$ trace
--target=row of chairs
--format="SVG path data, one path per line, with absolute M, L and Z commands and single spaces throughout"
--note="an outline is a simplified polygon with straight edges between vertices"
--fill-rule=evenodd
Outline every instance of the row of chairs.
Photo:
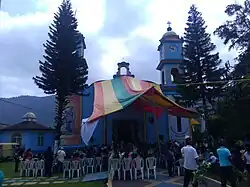
M 148 179 L 150 178 L 150 171 L 154 172 L 153 173 L 154 178 L 156 179 L 156 169 L 157 159 L 154 157 L 149 157 L 145 159 L 145 163 L 144 164 L 144 159 L 140 157 L 136 157 L 135 159 L 128 158 L 120 159 L 109 159 L 109 178 L 113 180 L 114 176 L 117 171 L 118 175 L 118 178 L 120 181 L 121 177 L 121 169 L 123 172 L 123 179 L 126 180 L 126 173 L 129 172 L 130 174 L 130 179 L 133 180 L 133 172 L 134 174 L 134 179 L 136 180 L 138 177 L 138 173 L 142 175 L 141 176 L 142 180 L 144 180 L 144 169 L 146 169 L 146 171 Z M 146 168 L 145 166 L 146 163 Z
M 142 179 L 144 179 L 144 172 L 146 171 L 148 179 L 150 178 L 150 171 L 153 171 L 154 178 L 156 179 L 156 169 L 157 159 L 154 157 L 147 157 L 144 162 L 144 158 L 138 157 L 134 159 L 129 158 L 119 159 L 109 159 L 108 167 L 109 173 L 109 178 L 113 179 L 116 171 L 118 174 L 119 181 L 121 177 L 121 169 L 123 172 L 123 177 L 126 181 L 126 173 L 129 172 L 130 174 L 130 179 L 133 180 L 133 172 L 134 174 L 134 178 L 137 179 L 140 172 Z M 63 162 L 63 177 L 65 178 L 67 172 L 69 178 L 74 177 L 76 172 L 77 178 L 86 174 L 86 173 L 102 172 L 103 165 L 103 161 L 101 157 L 94 158 L 87 158 L 79 160 L 72 160 L 74 161 L 67 160 Z M 43 177 L 45 169 L 45 162 L 42 160 L 36 161 L 33 160 L 29 161 L 21 161 L 20 168 L 20 176 L 29 176 L 38 177 L 39 175 Z M 183 159 L 181 159 L 178 164 L 174 169 L 179 177 L 183 167 Z
M 66 161 L 63 162 L 63 177 L 66 177 L 66 173 L 68 173 L 68 177 L 70 178 L 72 177 L 73 179 L 75 171 L 77 173 L 77 177 L 83 176 L 90 171 L 90 173 L 98 172 L 96 171 L 102 172 L 103 162 L 102 157 L 97 157 L 95 158 L 85 158 L 80 160 Z
M 21 161 L 20 164 L 20 177 L 24 176 L 28 177 L 30 176 L 37 177 L 39 173 L 43 178 L 44 174 L 45 166 L 45 162 L 42 160 L 37 161 L 33 160 L 27 160 L 25 161 Z
M 96 158 L 89 158 L 78 160 L 67 160 L 63 162 L 63 177 L 66 177 L 66 173 L 68 173 L 69 178 L 73 177 L 75 173 L 78 178 L 89 172 L 93 173 L 96 171 L 102 171 L 102 160 L 101 156 Z M 24 160 L 26 161 L 21 161 L 20 166 L 20 176 L 23 177 L 21 176 L 30 177 L 28 176 L 36 177 L 40 176 L 42 177 L 44 176 L 45 168 L 45 164 L 44 160 Z

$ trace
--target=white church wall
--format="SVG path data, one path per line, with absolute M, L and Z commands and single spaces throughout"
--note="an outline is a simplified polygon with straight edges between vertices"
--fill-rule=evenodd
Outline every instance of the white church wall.
M 169 134 L 170 140 L 174 140 L 182 142 L 183 141 L 184 141 L 186 135 L 189 135 L 190 137 L 190 122 L 188 118 L 181 118 L 181 128 L 178 127 L 177 121 L 177 117 L 175 116 L 170 115 L 168 116 L 169 128 Z

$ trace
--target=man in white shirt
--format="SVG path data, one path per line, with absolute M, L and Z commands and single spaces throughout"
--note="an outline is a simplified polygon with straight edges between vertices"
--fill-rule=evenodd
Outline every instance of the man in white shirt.
M 58 166 L 60 172 L 62 172 L 63 168 L 63 163 L 66 156 L 66 154 L 62 147 L 58 150 L 57 154 Z
M 191 182 L 193 177 L 193 173 L 196 169 L 197 171 L 197 162 L 199 157 L 196 150 L 192 145 L 192 140 L 190 136 L 185 136 L 186 146 L 184 146 L 181 150 L 182 154 L 184 158 L 184 164 L 183 166 L 185 170 L 184 178 L 184 182 L 183 187 L 188 187 L 190 182 Z M 198 184 L 193 184 L 194 187 L 198 187 Z

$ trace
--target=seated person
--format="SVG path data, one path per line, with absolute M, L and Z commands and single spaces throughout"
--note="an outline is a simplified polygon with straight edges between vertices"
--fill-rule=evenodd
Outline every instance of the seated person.
M 214 152 L 210 152 L 209 162 L 212 164 L 217 164 L 218 160 L 218 158 L 212 153 Z

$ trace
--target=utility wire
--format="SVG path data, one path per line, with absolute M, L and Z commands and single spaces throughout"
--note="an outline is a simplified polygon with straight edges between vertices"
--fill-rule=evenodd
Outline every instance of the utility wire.
M 209 82 L 211 81 L 205 82 L 191 83 L 177 84 L 175 85 L 179 86 L 183 86 L 194 85 L 199 85 L 214 84 L 226 83 L 239 82 L 245 82 L 250 81 L 250 79 L 237 79 L 239 80 L 235 79 L 237 80 L 231 80 L 217 81 L 213 81 Z
M 194 83 L 176 84 L 178 86 L 194 85 L 199 85 L 214 84 L 226 83 L 239 82 L 246 82 L 250 81 L 250 79 L 238 79 L 234 80 L 230 80 L 218 81 L 204 82 L 206 83 L 202 82 Z M 3 102 L 14 105 L 24 108 L 32 110 L 37 110 L 39 109 L 35 109 L 31 107 L 26 106 L 21 104 L 6 100 L 7 99 L 1 98 L 0 97 L 0 102 Z

